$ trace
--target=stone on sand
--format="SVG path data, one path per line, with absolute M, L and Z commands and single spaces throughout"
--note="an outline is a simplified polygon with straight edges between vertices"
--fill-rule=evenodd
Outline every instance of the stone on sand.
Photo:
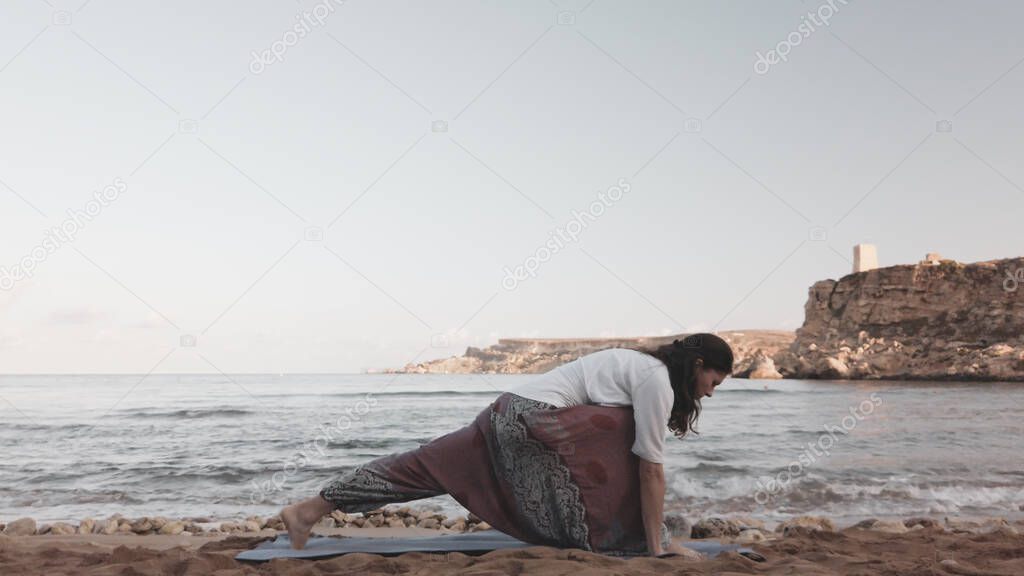
M 131 523 L 130 527 L 133 532 L 140 535 L 145 534 L 153 530 L 153 525 L 149 518 L 144 517 L 138 519 Z
M 692 526 L 690 522 L 681 514 L 666 514 L 664 518 L 664 523 L 672 536 L 689 538 L 691 536 Z
M 283 521 L 278 514 L 267 519 L 264 527 L 280 531 L 285 529 Z
M 71 535 L 76 533 L 76 528 L 72 525 L 68 523 L 64 522 L 57 522 L 52 525 L 50 530 L 50 534 L 55 535 Z
M 437 529 L 439 526 L 437 519 L 430 517 L 421 520 L 417 523 L 417 527 L 428 529 Z
M 95 525 L 95 521 L 91 518 L 86 518 L 81 521 L 78 528 L 78 534 L 91 534 Z
M 734 540 L 738 543 L 742 543 L 746 544 L 760 542 L 766 540 L 765 534 L 759 529 L 752 528 L 741 531 L 737 538 Z
M 691 537 L 695 539 L 699 539 L 723 537 L 734 537 L 739 535 L 740 531 L 739 527 L 735 522 L 717 517 L 703 518 L 693 525 L 691 532 Z
M 118 532 L 119 523 L 117 519 L 111 519 L 104 521 L 101 526 L 100 532 L 105 535 L 112 535 Z
M 956 533 L 987 533 L 1003 527 L 1010 527 L 1009 523 L 1003 518 L 982 518 L 978 519 L 966 518 L 955 518 L 945 517 L 945 527 L 950 531 Z
M 387 519 L 386 526 L 394 528 L 402 528 L 407 527 L 402 517 L 394 516 Z
M 8 523 L 5 527 L 3 533 L 8 535 L 17 536 L 34 535 L 37 528 L 35 520 L 31 518 L 21 518 Z
M 165 524 L 160 528 L 158 532 L 165 535 L 175 535 L 183 533 L 186 525 L 182 522 L 178 521 L 173 521 Z
M 734 516 L 729 519 L 731 523 L 737 526 L 740 531 L 747 529 L 757 529 L 763 532 L 768 532 L 765 523 L 761 520 L 748 516 Z
M 914 517 L 903 520 L 903 524 L 909 529 L 912 529 L 916 527 L 930 528 L 940 526 L 939 522 L 931 518 L 923 517 Z
M 895 534 L 901 534 L 909 531 L 903 522 L 896 520 L 877 520 L 870 528 L 871 530 Z
M 807 531 L 823 531 L 834 532 L 835 528 L 834 524 L 829 518 L 809 516 L 800 516 L 781 523 L 776 527 L 776 532 L 780 532 L 785 536 Z
M 459 516 L 452 517 L 446 518 L 442 523 L 443 528 L 451 528 L 457 523 L 461 521 L 465 525 L 465 517 Z

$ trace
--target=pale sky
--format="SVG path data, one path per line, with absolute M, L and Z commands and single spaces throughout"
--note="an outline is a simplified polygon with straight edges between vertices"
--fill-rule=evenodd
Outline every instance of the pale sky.
M 815 281 L 849 274 L 854 243 L 875 243 L 882 266 L 917 262 L 930 250 L 964 262 L 1019 256 L 1024 202 L 1024 37 L 1020 2 L 633 2 L 601 0 L 473 2 L 4 0 L 0 10 L 0 373 L 355 372 L 451 355 L 507 337 L 639 336 L 698 330 L 794 329 L 802 323 L 807 290 Z M 92 201 L 97 213 L 64 242 L 46 238 Z M 511 282 L 504 271 L 538 261 L 534 276 Z M 757 56 L 787 50 L 786 59 L 756 71 Z M 114 199 L 97 205 L 92 195 L 110 184 Z M 34 265 L 29 278 L 9 276 L 21 264 Z M 252 55 L 272 50 L 279 55 L 261 64 Z M 619 199 L 593 206 L 599 193 Z

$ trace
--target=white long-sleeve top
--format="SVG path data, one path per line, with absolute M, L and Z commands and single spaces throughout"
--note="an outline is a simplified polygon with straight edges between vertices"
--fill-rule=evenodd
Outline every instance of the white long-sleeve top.
M 510 390 L 514 394 L 562 407 L 589 404 L 633 407 L 636 432 L 632 452 L 645 460 L 662 464 L 667 425 L 674 399 L 667 368 L 660 360 L 642 352 L 625 349 L 607 349 L 586 355 L 535 377 L 528 382 Z

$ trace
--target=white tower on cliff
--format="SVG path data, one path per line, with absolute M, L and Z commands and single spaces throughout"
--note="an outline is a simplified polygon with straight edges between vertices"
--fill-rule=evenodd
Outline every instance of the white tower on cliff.
M 854 256 L 853 273 L 857 273 L 874 269 L 878 267 L 877 250 L 875 245 L 871 244 L 856 244 L 853 249 Z

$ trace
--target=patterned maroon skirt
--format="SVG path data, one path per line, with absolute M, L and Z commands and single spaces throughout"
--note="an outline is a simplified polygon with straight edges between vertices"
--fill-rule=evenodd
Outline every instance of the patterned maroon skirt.
M 630 451 L 634 440 L 633 410 L 629 407 L 576 406 L 563 409 L 505 392 L 477 416 L 472 424 L 407 452 L 378 458 L 329 483 L 319 494 L 347 513 L 367 512 L 387 504 L 447 494 L 496 529 L 524 541 L 535 544 L 622 554 L 641 554 L 647 552 L 640 505 L 638 458 Z M 667 545 L 668 532 L 662 527 L 661 540 Z

